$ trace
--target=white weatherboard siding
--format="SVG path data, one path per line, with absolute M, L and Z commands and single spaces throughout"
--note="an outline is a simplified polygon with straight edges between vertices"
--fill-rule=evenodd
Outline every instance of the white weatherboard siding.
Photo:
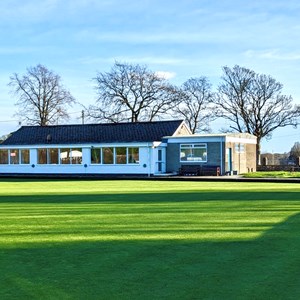
M 165 153 L 165 148 L 155 146 L 151 143 L 141 143 L 133 144 L 127 143 L 129 144 L 111 144 L 75 145 L 43 145 L 27 147 L 26 146 L 0 147 L 0 149 L 30 149 L 30 164 L 0 164 L 0 173 L 12 173 L 19 174 L 23 173 L 32 174 L 133 174 L 150 175 L 158 172 L 158 165 L 157 161 L 158 149 L 163 149 L 164 153 Z M 139 147 L 139 162 L 135 164 L 91 164 L 91 153 L 92 145 L 94 148 L 109 147 Z M 38 164 L 37 157 L 38 159 L 38 150 L 44 148 L 82 148 L 82 164 Z M 165 169 L 165 154 L 164 155 L 162 164 L 164 167 L 163 172 Z

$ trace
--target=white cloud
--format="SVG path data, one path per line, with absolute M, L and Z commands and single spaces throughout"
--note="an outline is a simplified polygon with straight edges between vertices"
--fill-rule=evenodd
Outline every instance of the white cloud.
M 300 60 L 300 52 L 287 52 L 285 53 L 281 51 L 278 49 L 269 49 L 267 50 L 263 50 L 259 51 L 253 50 L 249 50 L 244 53 L 245 56 L 249 58 L 258 58 L 262 59 L 279 60 L 284 60 L 289 61 Z
M 131 31 L 123 32 L 107 32 L 99 33 L 97 30 L 89 28 L 91 29 L 82 30 L 76 34 L 76 38 L 80 41 L 84 42 L 85 41 L 95 40 L 99 42 L 113 43 L 136 44 L 166 44 L 170 43 L 177 44 L 202 44 L 206 42 L 216 43 L 216 36 L 218 39 L 218 43 L 223 42 L 227 43 L 231 40 L 235 39 L 235 35 L 221 35 L 217 34 L 217 36 L 208 31 L 194 32 L 187 32 L 183 31 L 173 32 L 170 31 L 153 33 L 141 32 L 136 31 L 136 32 Z
M 3 55 L 21 54 L 26 54 L 39 51 L 42 48 L 32 47 L 15 46 L 9 47 L 1 47 L 0 45 L 0 54 Z
M 141 57 L 135 56 L 137 57 L 125 56 L 117 56 L 115 57 L 109 57 L 105 58 L 101 57 L 84 57 L 79 60 L 79 64 L 80 63 L 88 65 L 94 65 L 106 63 L 111 64 L 115 63 L 116 61 L 136 64 L 157 65 L 183 65 L 187 63 L 185 59 L 174 58 L 166 57 L 157 57 L 147 56 Z
M 0 5 L 1 17 L 2 21 L 11 21 L 13 20 L 18 22 L 26 20 L 34 21 L 38 20 L 42 20 L 49 16 L 59 4 L 59 0 L 55 0 L 33 1 L 23 1 L 23 2 L 15 0 L 16 1 L 10 1 L 8 6 L 8 2 L 1 1 Z
M 156 75 L 161 78 L 168 79 L 166 80 L 174 78 L 176 75 L 176 73 L 174 72 L 162 71 L 159 71 L 155 72 Z

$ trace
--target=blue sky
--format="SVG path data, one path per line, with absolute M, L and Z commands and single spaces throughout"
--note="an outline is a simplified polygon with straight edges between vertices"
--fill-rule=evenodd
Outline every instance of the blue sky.
M 14 73 L 24 74 L 27 68 L 41 63 L 61 76 L 63 83 L 78 101 L 86 105 L 94 103 L 96 95 L 93 86 L 92 78 L 99 72 L 109 71 L 116 60 L 123 62 L 145 64 L 153 71 L 162 72 L 175 84 L 179 85 L 191 77 L 207 76 L 215 89 L 220 81 L 223 66 L 233 66 L 237 64 L 274 77 L 284 85 L 284 94 L 292 95 L 294 102 L 300 104 L 300 2 L 296 0 L 254 0 L 250 1 L 232 0 L 138 0 L 134 1 L 126 0 L 0 0 L 0 7 L 0 136 L 18 128 L 18 122 L 13 115 L 16 109 L 14 105 L 16 100 L 10 92 L 8 87 L 9 77 Z M 300 129 L 285 128 L 275 131 L 271 140 L 263 142 L 263 151 L 287 152 L 296 141 L 300 141 Z M 72 107 L 72 123 L 79 122 L 81 107 Z M 215 131 L 229 124 L 218 122 L 214 125 Z

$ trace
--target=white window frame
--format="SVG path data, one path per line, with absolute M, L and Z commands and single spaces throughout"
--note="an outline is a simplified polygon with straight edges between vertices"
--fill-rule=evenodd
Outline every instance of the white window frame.
M 102 165 L 106 166 L 113 165 L 123 166 L 128 165 L 139 165 L 140 163 L 140 147 L 130 146 L 109 146 L 103 147 L 104 146 L 100 147 L 90 148 L 90 158 L 93 149 L 96 149 L 100 151 L 100 162 L 98 163 L 93 163 L 91 160 L 91 165 Z M 108 164 L 103 162 L 104 155 L 103 154 L 103 149 L 105 149 L 106 148 L 112 148 L 113 150 L 113 163 Z M 124 163 L 117 163 L 117 148 L 126 148 L 126 162 Z M 129 149 L 131 149 L 132 148 L 136 148 L 138 151 L 138 160 L 135 162 L 130 162 L 129 155 L 130 157 Z
M 180 144 L 180 162 L 183 163 L 203 163 L 207 162 L 207 143 L 193 143 L 191 144 Z M 193 151 L 195 149 L 204 149 L 204 153 L 206 153 L 206 155 L 203 155 L 201 159 L 194 156 L 191 156 L 189 160 L 188 158 L 182 161 L 182 150 L 189 150 Z

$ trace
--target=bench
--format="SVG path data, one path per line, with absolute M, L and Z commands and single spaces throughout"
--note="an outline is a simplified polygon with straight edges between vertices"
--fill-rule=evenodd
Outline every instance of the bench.
M 203 165 L 201 168 L 200 174 L 198 175 L 207 176 L 219 176 L 221 175 L 220 168 L 219 166 L 211 165 Z
M 184 176 L 220 176 L 221 174 L 220 168 L 219 166 L 209 165 L 181 165 L 180 169 L 179 170 L 179 175 Z
M 179 170 L 179 175 L 184 176 L 199 176 L 200 172 L 200 166 L 198 165 L 182 165 Z

